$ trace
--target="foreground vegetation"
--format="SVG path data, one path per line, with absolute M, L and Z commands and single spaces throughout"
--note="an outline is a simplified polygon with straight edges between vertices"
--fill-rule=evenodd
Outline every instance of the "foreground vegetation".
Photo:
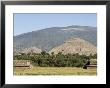
M 14 56 L 14 60 L 31 60 L 32 62 L 32 64 L 36 65 L 34 66 L 47 67 L 83 67 L 84 65 L 87 61 L 87 60 L 93 58 L 91 59 L 95 58 L 96 59 L 97 58 L 97 54 L 87 56 L 85 55 L 79 55 L 78 53 L 76 54 L 69 54 L 63 55 L 62 52 L 59 52 L 59 53 L 55 55 L 53 51 L 51 54 L 49 54 L 44 51 L 39 54 L 34 53 L 30 54 L 26 54 L 16 55 Z
M 75 67 L 34 67 L 30 69 L 30 68 L 16 67 L 14 67 L 14 75 L 89 75 L 87 76 L 92 75 L 97 75 L 97 71 L 96 68 L 86 69 L 79 68 Z
M 33 63 L 31 63 L 33 67 L 32 68 L 24 67 L 14 67 L 14 75 L 96 75 L 97 73 L 97 68 L 85 69 L 83 69 L 83 67 L 87 61 L 88 60 L 92 59 L 93 61 L 91 62 L 96 63 L 97 54 L 93 55 L 86 56 L 86 55 L 73 54 L 69 54 L 63 55 L 62 52 L 59 52 L 59 53 L 55 55 L 53 51 L 51 54 L 49 54 L 44 51 L 39 54 L 34 53 L 26 54 L 16 55 L 14 56 L 14 60 L 29 60 Z

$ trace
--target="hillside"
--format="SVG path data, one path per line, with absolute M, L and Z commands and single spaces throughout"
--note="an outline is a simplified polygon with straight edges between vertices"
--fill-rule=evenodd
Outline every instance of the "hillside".
M 50 51 L 51 49 L 60 45 L 64 43 L 64 41 L 66 41 L 72 38 L 81 38 L 87 41 L 88 41 L 94 45 L 97 46 L 97 31 L 96 29 L 98 28 L 94 27 L 85 26 L 71 25 L 73 26 L 61 27 L 54 27 L 43 29 L 38 31 L 34 31 L 22 34 L 15 36 L 14 37 L 14 48 L 17 52 L 22 51 L 27 48 L 34 47 L 36 47 L 42 50 Z

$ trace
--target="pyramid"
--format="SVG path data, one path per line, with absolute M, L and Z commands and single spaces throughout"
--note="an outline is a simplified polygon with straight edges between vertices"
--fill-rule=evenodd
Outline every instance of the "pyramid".
M 35 47 L 32 47 L 24 49 L 21 53 L 29 54 L 30 53 L 41 53 L 43 51 L 40 49 Z
M 77 53 L 81 55 L 83 54 L 84 55 L 88 55 L 92 54 L 92 55 L 97 53 L 97 49 L 94 45 L 87 41 L 80 38 L 73 38 L 69 40 L 64 42 L 64 43 L 56 47 L 49 51 L 50 55 L 52 51 L 53 52 L 55 53 L 53 54 L 59 54 L 57 53 L 62 52 L 62 54 L 68 54 L 68 53 L 72 54 L 76 54 Z

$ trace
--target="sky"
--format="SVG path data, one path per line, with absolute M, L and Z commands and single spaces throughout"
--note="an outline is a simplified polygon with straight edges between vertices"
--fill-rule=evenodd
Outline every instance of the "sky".
M 97 25 L 97 14 L 93 13 L 18 13 L 14 14 L 14 36 L 24 33 L 25 33 L 29 32 L 43 29 L 51 27 L 64 27 L 74 25 L 87 26 L 91 26 L 96 27 Z

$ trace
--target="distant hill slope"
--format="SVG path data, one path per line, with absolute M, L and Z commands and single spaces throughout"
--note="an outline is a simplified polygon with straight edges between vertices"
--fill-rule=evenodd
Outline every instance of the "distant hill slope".
M 67 53 L 74 54 L 78 53 L 82 55 L 83 53 L 85 55 L 96 54 L 97 50 L 95 46 L 87 41 L 84 40 L 79 38 L 74 38 L 72 39 L 71 39 L 67 41 L 63 44 L 61 44 L 61 45 L 54 48 L 50 51 L 49 50 L 50 55 L 53 51 L 55 55 L 56 54 L 59 54 L 57 53 L 62 52 L 64 54 L 69 54 Z
M 16 36 L 14 36 L 14 49 L 18 51 L 21 51 L 25 49 L 25 48 L 36 47 L 42 50 L 50 51 L 51 49 L 64 43 L 64 41 L 65 41 L 72 38 L 81 38 L 88 41 L 94 45 L 97 46 L 97 31 L 96 29 L 98 28 L 94 27 L 84 26 L 71 25 L 73 26 L 61 27 L 53 27 L 44 29 L 37 31 L 30 32 L 26 33 Z

